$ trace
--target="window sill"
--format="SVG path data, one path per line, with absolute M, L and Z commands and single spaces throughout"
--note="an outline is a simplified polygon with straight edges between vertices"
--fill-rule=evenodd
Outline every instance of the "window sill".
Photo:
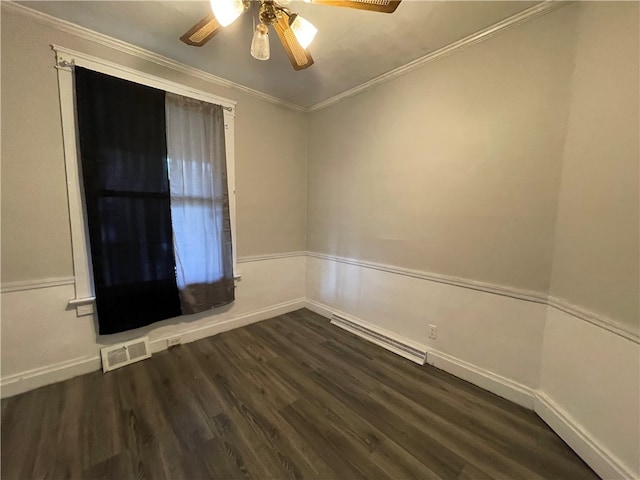
M 95 296 L 90 297 L 69 299 L 68 304 L 69 309 L 75 309 L 78 317 L 83 316 L 92 315 L 95 311 Z M 234 276 L 234 281 L 237 285 L 238 282 L 242 280 L 242 274 L 237 272 Z

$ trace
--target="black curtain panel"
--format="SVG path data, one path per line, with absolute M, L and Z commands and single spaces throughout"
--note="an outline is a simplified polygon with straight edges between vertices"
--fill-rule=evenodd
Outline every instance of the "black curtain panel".
M 136 328 L 164 319 L 181 315 L 180 302 L 176 283 L 167 159 L 165 112 L 165 92 L 77 67 L 75 72 L 77 111 L 81 158 L 100 334 L 109 334 Z

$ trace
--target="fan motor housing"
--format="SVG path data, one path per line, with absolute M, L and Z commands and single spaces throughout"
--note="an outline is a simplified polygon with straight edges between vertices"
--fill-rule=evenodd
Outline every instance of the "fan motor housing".
M 267 25 L 273 25 L 277 20 L 277 12 L 276 7 L 273 0 L 262 0 L 259 12 L 259 15 L 261 22 Z

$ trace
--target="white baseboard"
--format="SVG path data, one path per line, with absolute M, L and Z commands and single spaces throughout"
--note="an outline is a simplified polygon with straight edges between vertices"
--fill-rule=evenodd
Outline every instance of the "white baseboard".
M 535 412 L 603 479 L 638 479 L 638 473 L 634 473 L 631 468 L 622 463 L 618 458 L 596 440 L 565 410 L 543 392 L 537 391 L 535 395 Z
M 382 334 L 400 342 L 409 344 L 419 349 L 427 349 L 427 363 L 435 367 L 473 384 L 524 407 L 533 410 L 534 406 L 534 390 L 524 385 L 472 364 L 430 348 L 415 343 L 363 320 L 333 309 L 329 306 L 313 300 L 306 299 L 305 307 L 327 318 L 331 318 L 334 313 L 347 318 L 351 321 L 359 324 L 368 329 Z M 360 334 L 357 330 L 346 329 L 351 332 L 394 353 L 404 356 L 403 352 L 398 351 L 381 342 L 378 342 Z
M 44 367 L 34 369 L 5 377 L 0 382 L 0 394 L 2 398 L 6 398 L 44 386 L 62 381 L 101 369 L 101 361 L 99 355 L 92 356 L 82 357 Z
M 429 348 L 427 355 L 427 363 L 435 367 L 473 384 L 481 388 L 531 410 L 534 410 L 534 402 L 535 390 L 524 385 L 485 369 L 457 358 Z
M 535 390 L 490 371 L 447 354 L 428 348 L 427 363 L 522 406 L 533 410 L 588 464 L 603 478 L 637 478 L 637 473 L 621 461 L 595 438 L 565 410 L 543 392 Z M 101 369 L 100 357 L 97 355 L 82 357 L 4 377 L 0 381 L 0 396 L 4 398 Z M 326 318 L 331 318 L 333 313 L 344 315 L 329 306 L 310 299 L 300 298 L 248 312 L 227 320 L 172 333 L 171 337 L 180 336 L 182 343 L 188 343 L 283 314 L 305 307 Z M 167 348 L 167 338 L 159 338 L 150 342 L 152 352 L 156 353 Z M 379 327 L 357 319 L 364 327 L 379 331 Z M 395 335 L 385 330 L 385 335 Z M 403 341 L 407 339 L 397 337 Z
M 331 319 L 333 313 L 331 309 L 327 306 L 316 301 L 306 298 L 305 301 L 305 307 L 311 311 L 320 315 L 328 319 Z
M 640 479 L 637 472 L 622 462 L 596 439 L 566 411 L 541 391 L 531 388 L 485 369 L 429 347 L 427 354 L 427 363 L 475 385 L 524 407 L 533 410 L 603 479 Z M 307 298 L 305 307 L 327 318 L 331 318 L 333 312 L 344 315 L 329 306 Z M 377 328 L 360 319 L 357 321 L 369 328 Z
M 300 298 L 245 313 L 230 319 L 185 330 L 181 332 L 174 332 L 168 337 L 159 338 L 150 341 L 151 352 L 156 353 L 167 349 L 167 340 L 170 338 L 180 337 L 182 344 L 190 343 L 211 336 L 284 314 L 303 308 L 305 304 L 304 298 Z
M 100 355 L 79 358 L 23 372 L 5 377 L 0 380 L 0 394 L 3 399 L 44 386 L 102 369 Z M 304 297 L 286 302 L 241 314 L 231 319 L 178 332 L 172 333 L 171 337 L 180 336 L 182 343 L 188 343 L 220 333 L 237 328 L 303 308 L 305 304 Z M 155 353 L 167 349 L 167 338 L 160 338 L 150 342 L 151 352 Z
M 536 390 L 480 367 L 439 351 L 429 348 L 427 355 L 427 363 L 444 371 L 535 412 L 603 479 L 638 479 L 637 475 L 606 448 L 596 440 L 567 412 L 559 406 L 543 392 Z M 339 312 L 329 306 L 307 298 L 305 307 L 327 318 L 331 318 L 332 314 L 345 315 L 343 312 Z M 358 318 L 357 322 L 373 330 L 378 328 Z M 391 351 L 386 345 L 378 344 Z M 353 331 L 354 334 L 359 335 L 358 331 Z M 361 338 L 371 341 L 368 337 Z M 386 330 L 385 335 L 391 335 Z

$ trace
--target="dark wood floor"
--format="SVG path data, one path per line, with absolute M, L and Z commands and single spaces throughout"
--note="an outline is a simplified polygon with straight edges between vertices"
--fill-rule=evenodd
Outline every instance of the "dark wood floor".
M 420 367 L 337 328 L 307 310 L 302 310 L 157 354 L 150 359 L 106 374 L 97 372 L 40 389 L 2 401 L 2 479 L 59 478 L 136 478 L 349 479 L 362 478 L 537 479 L 592 479 L 597 477 L 535 414 L 429 366 Z

